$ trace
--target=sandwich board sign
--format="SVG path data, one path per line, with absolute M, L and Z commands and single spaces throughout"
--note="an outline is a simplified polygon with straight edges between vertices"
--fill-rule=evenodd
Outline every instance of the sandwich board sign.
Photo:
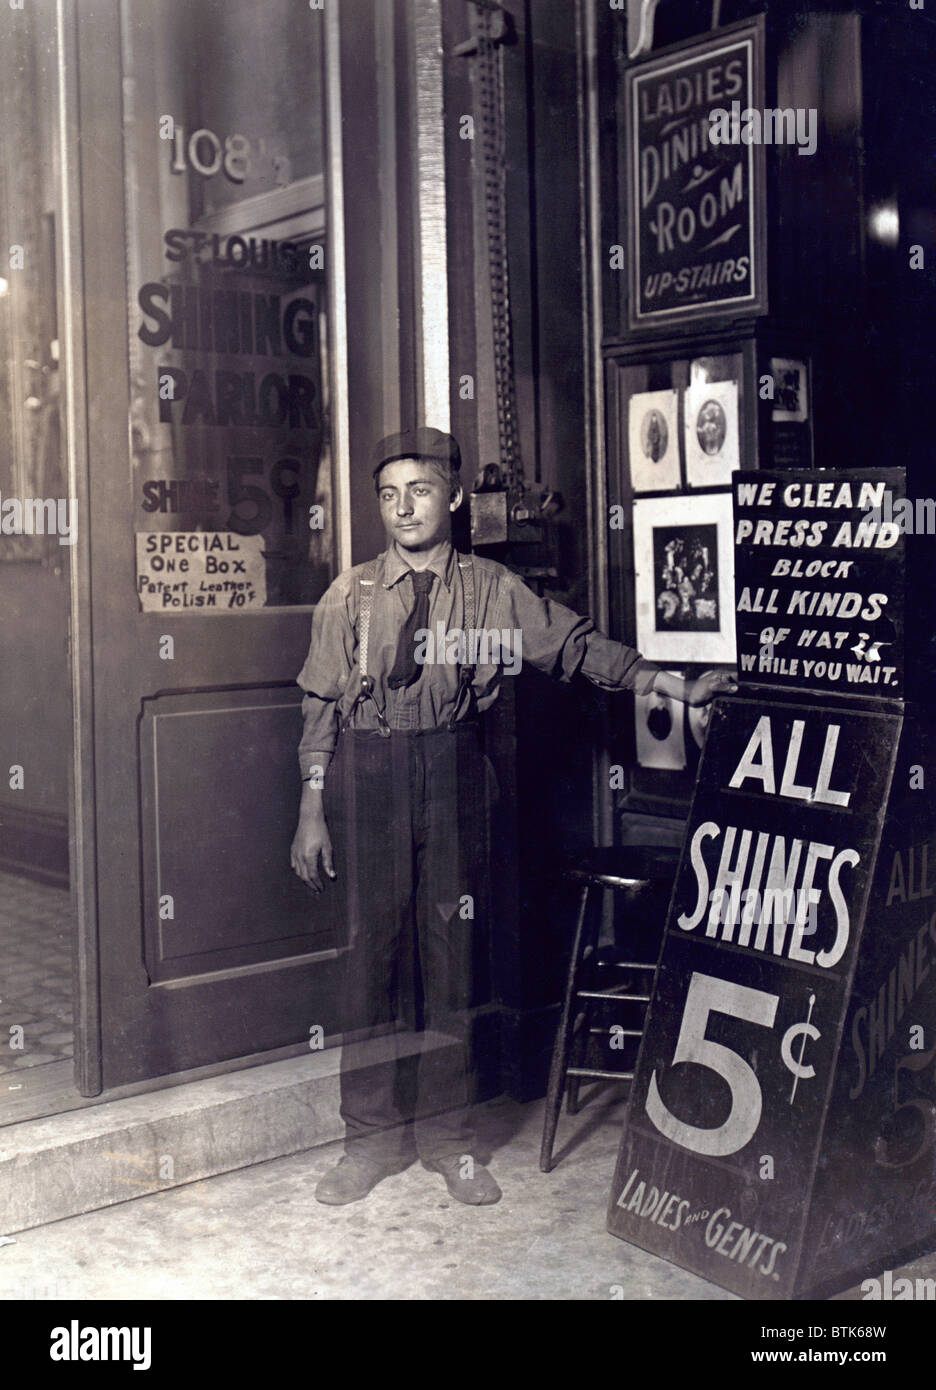
M 609 1231 L 751 1299 L 813 1296 L 847 1286 L 895 1253 L 936 1244 L 936 967 L 936 917 L 927 900 L 936 890 L 936 851 L 925 834 L 923 793 L 911 788 L 908 767 L 924 778 L 922 735 L 897 700 L 809 695 L 779 689 L 720 699 L 713 710 L 664 933 L 657 977 L 636 1068 L 609 1206 Z

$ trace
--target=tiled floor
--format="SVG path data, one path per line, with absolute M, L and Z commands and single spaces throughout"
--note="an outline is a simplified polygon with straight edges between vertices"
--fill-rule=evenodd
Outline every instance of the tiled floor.
M 69 1058 L 73 1055 L 73 1026 L 71 974 L 71 906 L 68 892 L 23 878 L 0 872 L 0 1074 Z

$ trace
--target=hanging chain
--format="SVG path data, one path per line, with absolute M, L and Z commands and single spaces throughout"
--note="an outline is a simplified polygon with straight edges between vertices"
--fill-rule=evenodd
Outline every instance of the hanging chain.
M 481 0 L 473 0 L 477 14 L 478 64 L 478 87 L 480 102 L 480 126 L 491 298 L 495 384 L 500 455 L 509 491 L 522 489 L 523 479 L 514 373 L 510 309 L 507 231 L 506 170 L 506 140 L 502 56 L 494 36 L 492 10 Z

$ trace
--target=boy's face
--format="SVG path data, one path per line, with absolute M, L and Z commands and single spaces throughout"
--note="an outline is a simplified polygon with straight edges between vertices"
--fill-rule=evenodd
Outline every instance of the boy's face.
M 429 462 L 419 459 L 400 459 L 384 465 L 378 477 L 377 493 L 382 520 L 389 540 L 394 541 L 401 549 L 414 552 L 428 550 L 451 536 L 451 515 L 461 503 L 462 488 L 457 483 L 454 489 L 441 470 Z

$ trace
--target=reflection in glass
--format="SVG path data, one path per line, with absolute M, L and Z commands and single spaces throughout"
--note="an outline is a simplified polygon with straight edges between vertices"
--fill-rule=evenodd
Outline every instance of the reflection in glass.
M 67 1084 L 73 1051 L 71 954 L 73 924 L 68 895 L 68 781 L 71 753 L 71 708 L 67 647 L 68 609 L 67 564 L 71 551 L 59 542 L 76 521 L 68 494 L 62 443 L 55 229 L 59 226 L 57 143 L 57 60 L 54 0 L 31 0 L 21 12 L 5 8 L 0 58 L 0 363 L 0 770 L 0 1102 L 0 1123 L 17 1118 L 16 1108 L 29 1092 L 22 1073 L 49 1064 Z

